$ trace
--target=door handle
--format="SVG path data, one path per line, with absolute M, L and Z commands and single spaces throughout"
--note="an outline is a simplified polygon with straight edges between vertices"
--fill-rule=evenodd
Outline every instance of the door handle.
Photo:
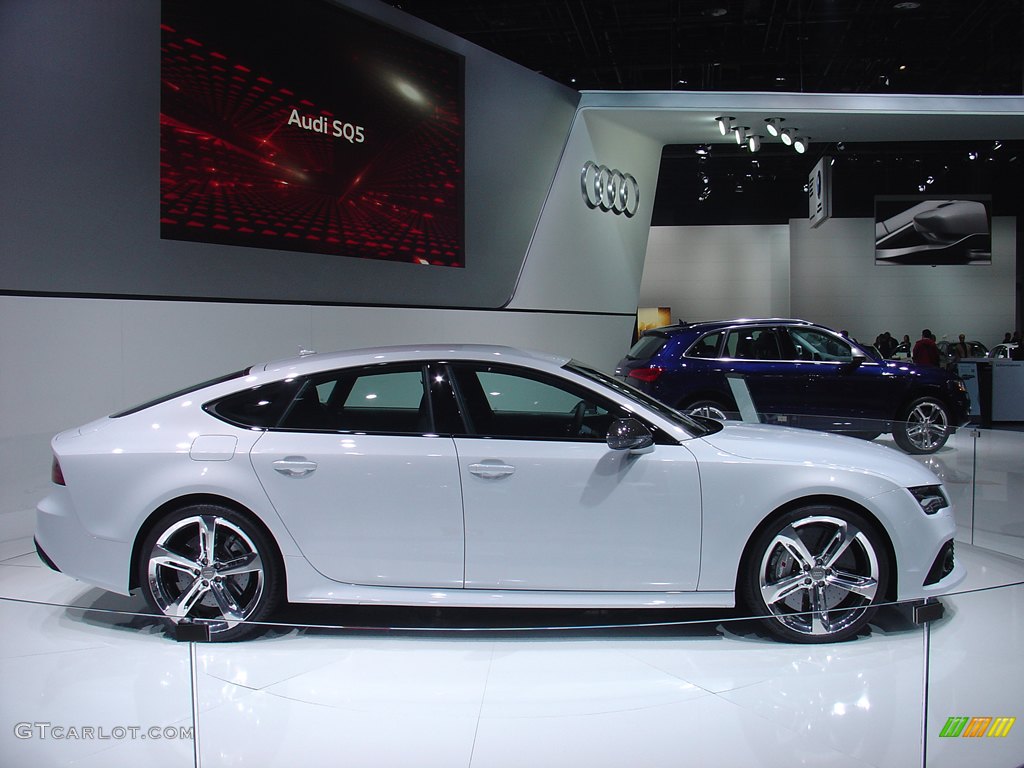
M 494 479 L 512 475 L 516 471 L 514 466 L 497 462 L 480 462 L 482 463 L 471 464 L 468 468 L 471 474 L 486 479 Z
M 303 459 L 290 457 L 283 460 L 274 461 L 272 465 L 275 471 L 288 477 L 298 478 L 307 476 L 313 473 L 318 467 L 318 463 Z

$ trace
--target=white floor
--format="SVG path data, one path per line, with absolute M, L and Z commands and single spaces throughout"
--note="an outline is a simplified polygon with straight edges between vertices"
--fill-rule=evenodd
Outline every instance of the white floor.
M 833 646 L 789 646 L 764 639 L 749 624 L 722 616 L 691 625 L 518 631 L 515 627 L 548 624 L 549 614 L 480 615 L 486 631 L 466 631 L 474 615 L 334 610 L 296 611 L 289 618 L 317 624 L 303 629 L 278 630 L 250 643 L 192 646 L 167 639 L 152 619 L 129 615 L 143 603 L 95 590 L 44 568 L 31 551 L 32 511 L 21 506 L 25 494 L 6 494 L 0 528 L 0 766 L 193 766 L 245 766 L 690 766 L 959 766 L 1011 768 L 1024 764 L 1024 718 L 1003 738 L 939 738 L 948 717 L 1024 717 L 1024 668 L 1019 655 L 1024 635 L 1024 561 L 968 543 L 995 545 L 1017 554 L 1024 526 L 1024 435 L 986 435 L 976 443 L 961 432 L 952 445 L 926 461 L 949 482 L 960 506 L 973 500 L 961 522 L 957 554 L 969 567 L 968 581 L 957 595 L 944 598 L 946 617 L 922 629 L 894 608 L 882 610 L 869 636 Z M 595 625 L 643 619 L 647 614 L 575 614 L 563 616 L 569 623 Z M 371 624 L 376 628 L 333 628 L 331 624 Z M 405 629 L 381 629 L 400 620 Z

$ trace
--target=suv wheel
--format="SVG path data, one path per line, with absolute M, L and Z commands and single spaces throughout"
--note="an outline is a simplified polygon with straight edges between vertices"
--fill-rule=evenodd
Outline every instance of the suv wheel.
M 940 449 L 946 442 L 952 430 L 946 406 L 940 401 L 931 397 L 922 397 L 912 402 L 900 417 L 894 428 L 894 438 L 898 446 L 909 454 L 930 454 Z
M 701 400 L 690 404 L 682 409 L 688 415 L 708 417 L 720 421 L 727 421 L 727 407 L 714 400 Z

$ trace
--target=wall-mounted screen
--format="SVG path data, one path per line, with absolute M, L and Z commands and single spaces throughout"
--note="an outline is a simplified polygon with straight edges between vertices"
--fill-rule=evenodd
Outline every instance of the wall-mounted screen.
M 160 182 L 160 232 L 162 238 L 431 265 L 465 267 L 464 208 L 464 106 L 462 57 L 322 0 L 275 2 L 217 0 L 215 14 L 209 0 L 163 0 L 161 24 Z
M 883 265 L 946 265 L 991 264 L 992 252 L 991 225 L 991 198 L 975 196 L 876 196 L 875 201 L 875 263 Z

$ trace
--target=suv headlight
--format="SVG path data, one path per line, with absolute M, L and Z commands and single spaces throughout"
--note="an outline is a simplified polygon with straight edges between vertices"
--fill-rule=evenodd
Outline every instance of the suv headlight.
M 941 486 L 935 485 L 912 487 L 908 489 L 917 501 L 926 515 L 932 515 L 949 506 L 949 502 Z

